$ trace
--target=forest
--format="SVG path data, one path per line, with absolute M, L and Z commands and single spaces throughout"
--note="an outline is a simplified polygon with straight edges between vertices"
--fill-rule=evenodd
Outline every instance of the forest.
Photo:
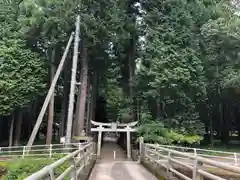
M 0 0 L 0 146 L 8 146 L 24 144 L 29 138 L 69 38 L 75 30 L 75 21 L 78 14 L 80 18 L 80 39 L 78 59 L 77 80 L 75 95 L 75 104 L 73 120 L 73 135 L 78 135 L 83 128 L 89 134 L 90 120 L 105 122 L 126 122 L 139 121 L 137 136 L 144 136 L 146 141 L 164 144 L 204 144 L 212 146 L 219 142 L 224 145 L 240 141 L 240 18 L 239 14 L 240 5 L 239 1 L 221 0 L 83 0 Z M 48 108 L 36 140 L 48 144 L 59 142 L 59 138 L 65 136 L 66 132 L 70 87 L 73 51 L 72 45 Z

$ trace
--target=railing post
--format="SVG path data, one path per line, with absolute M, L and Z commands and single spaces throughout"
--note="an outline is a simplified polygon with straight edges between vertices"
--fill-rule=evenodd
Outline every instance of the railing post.
M 23 149 L 22 158 L 26 157 L 25 156 L 26 146 L 24 146 Z
M 72 157 L 69 161 L 70 166 L 73 166 L 74 167 L 72 171 L 70 173 L 70 180 L 77 180 L 76 164 L 75 163 L 74 157 Z
M 197 156 L 197 151 L 195 147 L 194 150 L 194 156 Z
M 91 149 L 91 155 L 92 157 L 95 153 L 95 144 L 96 143 L 92 142 Z
M 52 144 L 50 144 L 49 149 L 49 158 L 53 157 L 52 156 Z
M 167 170 L 168 178 L 171 178 L 172 173 L 170 169 L 172 168 L 171 161 L 171 152 L 168 152 L 168 157 L 167 161 L 168 159 Z
M 84 157 L 84 168 L 87 164 L 88 158 L 87 160 L 88 156 L 88 148 L 85 148 Z
M 193 172 L 192 176 L 192 180 L 203 180 L 203 178 L 198 172 L 198 171 L 202 165 L 202 163 L 198 161 L 197 156 L 195 156 L 194 163 Z
M 141 160 L 144 160 L 144 155 L 145 157 L 144 150 L 144 138 L 143 137 L 139 137 L 139 157 L 140 155 L 139 160 L 141 163 Z
M 79 143 L 78 146 L 78 150 L 82 149 L 81 148 L 81 143 Z M 79 151 L 78 155 L 79 159 L 81 157 L 81 153 Z
M 234 165 L 238 165 L 237 153 L 235 151 L 234 156 Z
M 54 180 L 55 179 L 54 174 L 54 170 L 52 168 L 49 170 L 50 180 Z

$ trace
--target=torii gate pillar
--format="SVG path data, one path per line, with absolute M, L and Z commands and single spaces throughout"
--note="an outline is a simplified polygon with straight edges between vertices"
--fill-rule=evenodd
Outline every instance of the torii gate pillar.
M 131 127 L 134 126 L 139 122 L 125 123 L 120 123 L 122 124 L 114 123 L 101 123 L 93 121 L 91 121 L 92 124 L 99 127 L 95 128 L 91 128 L 91 131 L 94 132 L 98 132 L 97 152 L 97 156 L 100 156 L 101 152 L 101 148 L 102 132 L 126 132 L 127 134 L 127 156 L 130 160 L 131 156 L 131 138 L 130 133 L 135 131 L 137 130 Z M 109 126 L 106 128 L 102 127 L 104 126 Z M 122 127 L 124 128 L 121 128 Z
M 128 130 L 132 129 L 128 126 L 127 127 L 127 131 L 128 129 L 127 134 L 127 156 L 129 160 L 131 157 L 131 142 L 130 131 Z

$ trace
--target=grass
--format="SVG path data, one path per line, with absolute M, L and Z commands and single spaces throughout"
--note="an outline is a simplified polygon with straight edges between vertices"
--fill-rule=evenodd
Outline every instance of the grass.
M 2 162 L 0 162 L 0 179 L 5 180 L 18 180 L 23 179 L 27 177 L 33 173 L 52 163 L 58 159 L 62 157 L 63 156 L 59 156 L 52 159 L 41 159 L 37 160 L 34 158 L 15 159 Z M 67 162 L 55 169 L 55 174 L 58 175 L 66 169 L 68 165 L 68 162 Z
M 225 145 L 221 144 L 215 144 L 213 147 L 205 145 L 200 145 L 199 148 L 206 149 L 214 150 L 219 151 L 235 152 L 239 152 L 240 154 L 240 145 L 232 144 Z

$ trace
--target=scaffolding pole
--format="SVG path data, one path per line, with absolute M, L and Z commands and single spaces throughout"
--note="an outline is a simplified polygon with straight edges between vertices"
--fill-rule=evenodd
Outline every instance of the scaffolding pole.
M 80 26 L 80 16 L 77 16 L 76 25 L 75 39 L 74 44 L 74 51 L 72 65 L 71 83 L 69 97 L 69 105 L 68 110 L 67 123 L 66 138 L 66 142 L 67 144 L 71 143 L 72 128 L 73 118 L 74 102 L 75 98 L 75 94 L 76 78 L 77 65 L 78 59 L 78 49 L 80 38 L 79 40 Z
M 48 92 L 41 110 L 39 114 L 35 125 L 28 142 L 26 147 L 27 153 L 30 150 L 33 143 L 35 139 L 37 133 L 41 124 L 45 113 L 49 103 L 52 95 L 53 95 L 56 84 L 59 78 L 61 72 L 64 66 L 64 63 L 71 45 L 71 44 L 73 40 L 73 33 L 72 33 L 69 39 L 68 43 L 66 47 L 63 55 L 60 62 L 57 70 L 55 74 Z

